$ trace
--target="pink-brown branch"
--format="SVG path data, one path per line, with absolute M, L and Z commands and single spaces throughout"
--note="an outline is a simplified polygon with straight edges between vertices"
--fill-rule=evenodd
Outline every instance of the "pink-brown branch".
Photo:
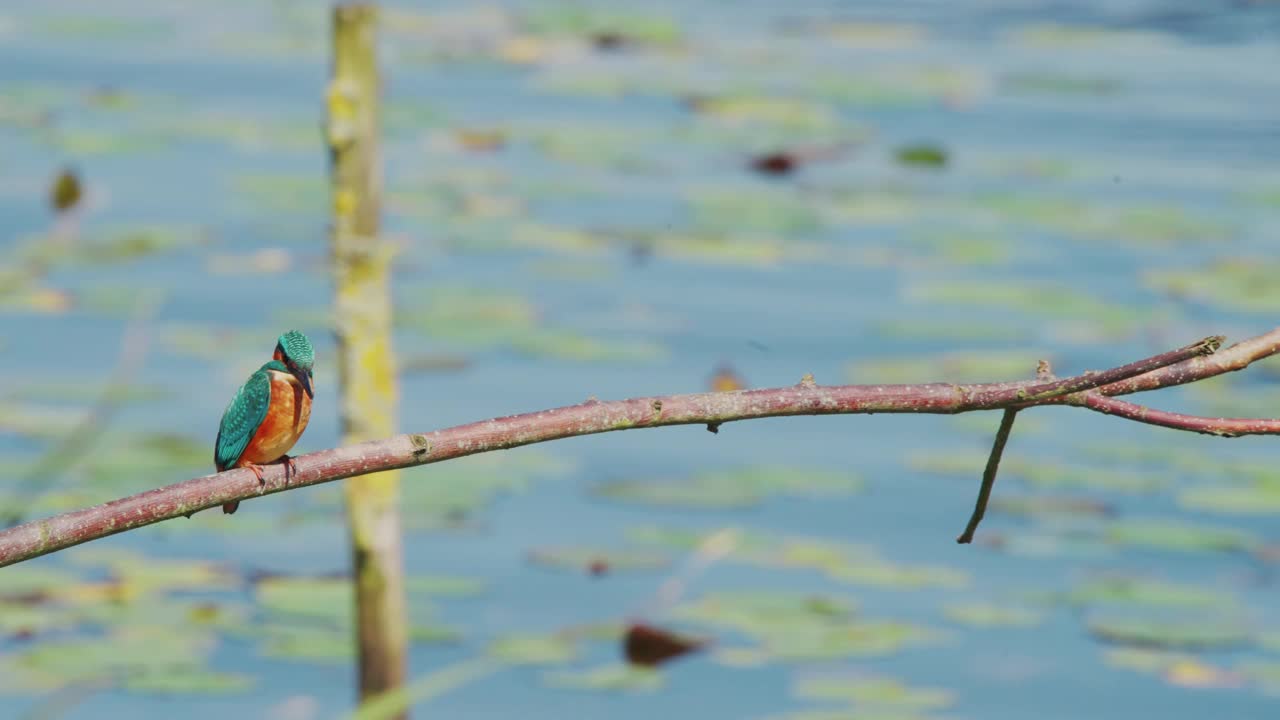
M 760 418 L 799 415 L 902 413 L 948 414 L 1062 403 L 1088 405 L 1089 397 L 1147 390 L 1196 380 L 1240 368 L 1280 350 L 1279 329 L 1206 357 L 1220 346 L 1218 337 L 1121 367 L 1064 379 L 964 385 L 945 384 L 819 386 L 809 378 L 792 387 L 641 398 L 608 402 L 591 400 L 576 405 L 482 421 L 428 433 L 403 435 L 295 457 L 296 472 L 286 473 L 283 465 L 266 466 L 262 483 L 246 468 L 197 478 L 0 531 L 0 568 L 110 535 L 240 500 L 375 472 L 441 462 L 464 456 L 577 436 L 637 428 L 695 424 L 717 427 L 723 423 Z M 1168 426 L 1199 431 L 1211 426 L 1192 424 L 1185 420 Z

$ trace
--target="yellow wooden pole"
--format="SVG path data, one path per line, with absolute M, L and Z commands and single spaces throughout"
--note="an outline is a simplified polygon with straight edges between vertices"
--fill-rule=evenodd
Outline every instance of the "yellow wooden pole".
M 335 296 L 334 317 L 338 355 L 340 415 L 345 444 L 387 436 L 395 432 L 398 392 L 391 338 L 390 248 L 379 236 L 382 173 L 379 143 L 379 76 L 376 58 L 376 7 L 356 3 L 336 6 L 333 17 L 333 70 L 327 94 L 327 142 L 331 153 L 333 279 Z M 404 684 L 408 632 L 407 627 L 397 472 L 385 472 L 349 479 L 345 491 L 353 554 L 360 697 L 365 700 Z

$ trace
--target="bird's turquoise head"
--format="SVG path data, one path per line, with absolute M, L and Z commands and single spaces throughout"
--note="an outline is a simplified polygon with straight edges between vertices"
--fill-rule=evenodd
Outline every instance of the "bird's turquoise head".
M 310 341 L 302 332 L 291 330 L 279 336 L 273 358 L 283 363 L 289 371 L 299 382 L 307 393 L 309 397 L 313 397 L 312 383 L 314 359 L 314 350 Z

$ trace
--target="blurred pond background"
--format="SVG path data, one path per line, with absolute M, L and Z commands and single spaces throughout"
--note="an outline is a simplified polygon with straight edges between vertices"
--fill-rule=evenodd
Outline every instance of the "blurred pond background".
M 385 3 L 381 27 L 387 234 L 396 242 L 395 287 L 402 429 L 420 431 L 587 399 L 793 384 L 810 371 L 821 384 L 1029 378 L 1042 357 L 1062 375 L 1119 364 L 1221 332 L 1234 341 L 1272 329 L 1280 302 L 1275 230 L 1280 220 L 1280 3 L 1215 0 L 912 2 L 455 2 Z M 466 459 L 403 473 L 414 678 L 479 657 L 497 665 L 417 706 L 417 717 L 787 718 L 791 720 L 1273 717 L 1280 692 L 1280 477 L 1272 439 L 1195 437 L 1063 407 L 1025 412 L 1008 449 L 993 508 L 972 547 L 954 544 L 970 510 L 998 415 L 795 418 L 602 435 Z M 338 434 L 329 314 L 327 157 L 320 132 L 329 62 L 329 3 L 291 0 L 178 3 L 61 0 L 0 6 L 0 510 L 49 515 L 209 472 L 218 419 L 231 394 L 292 326 L 317 342 L 316 411 L 297 453 L 334 446 Z M 234 517 L 208 511 L 0 570 L 0 718 L 341 718 L 355 698 L 345 525 L 337 483 L 246 502 Z M 1269 360 L 1227 377 L 1140 398 L 1160 408 L 1215 415 L 1274 416 L 1280 407 L 1280 362 Z M 714 642 L 653 672 L 626 669 L 616 628 L 634 615 Z M 695 547 L 713 535 L 723 558 L 685 573 Z M 670 602 L 653 602 L 671 577 L 683 591 Z

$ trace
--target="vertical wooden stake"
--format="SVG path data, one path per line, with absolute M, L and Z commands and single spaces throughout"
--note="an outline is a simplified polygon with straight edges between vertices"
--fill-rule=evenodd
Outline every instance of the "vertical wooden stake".
M 398 393 L 391 339 L 390 247 L 379 237 L 382 172 L 379 144 L 379 76 L 376 58 L 376 7 L 355 3 L 336 6 L 333 17 L 333 69 L 327 96 L 326 139 L 331 153 L 334 319 L 338 354 L 340 413 L 344 444 L 384 437 L 395 432 Z M 397 473 L 385 472 L 347 480 L 345 491 L 353 554 L 360 698 L 367 699 L 403 685 L 406 670 L 407 628 Z

